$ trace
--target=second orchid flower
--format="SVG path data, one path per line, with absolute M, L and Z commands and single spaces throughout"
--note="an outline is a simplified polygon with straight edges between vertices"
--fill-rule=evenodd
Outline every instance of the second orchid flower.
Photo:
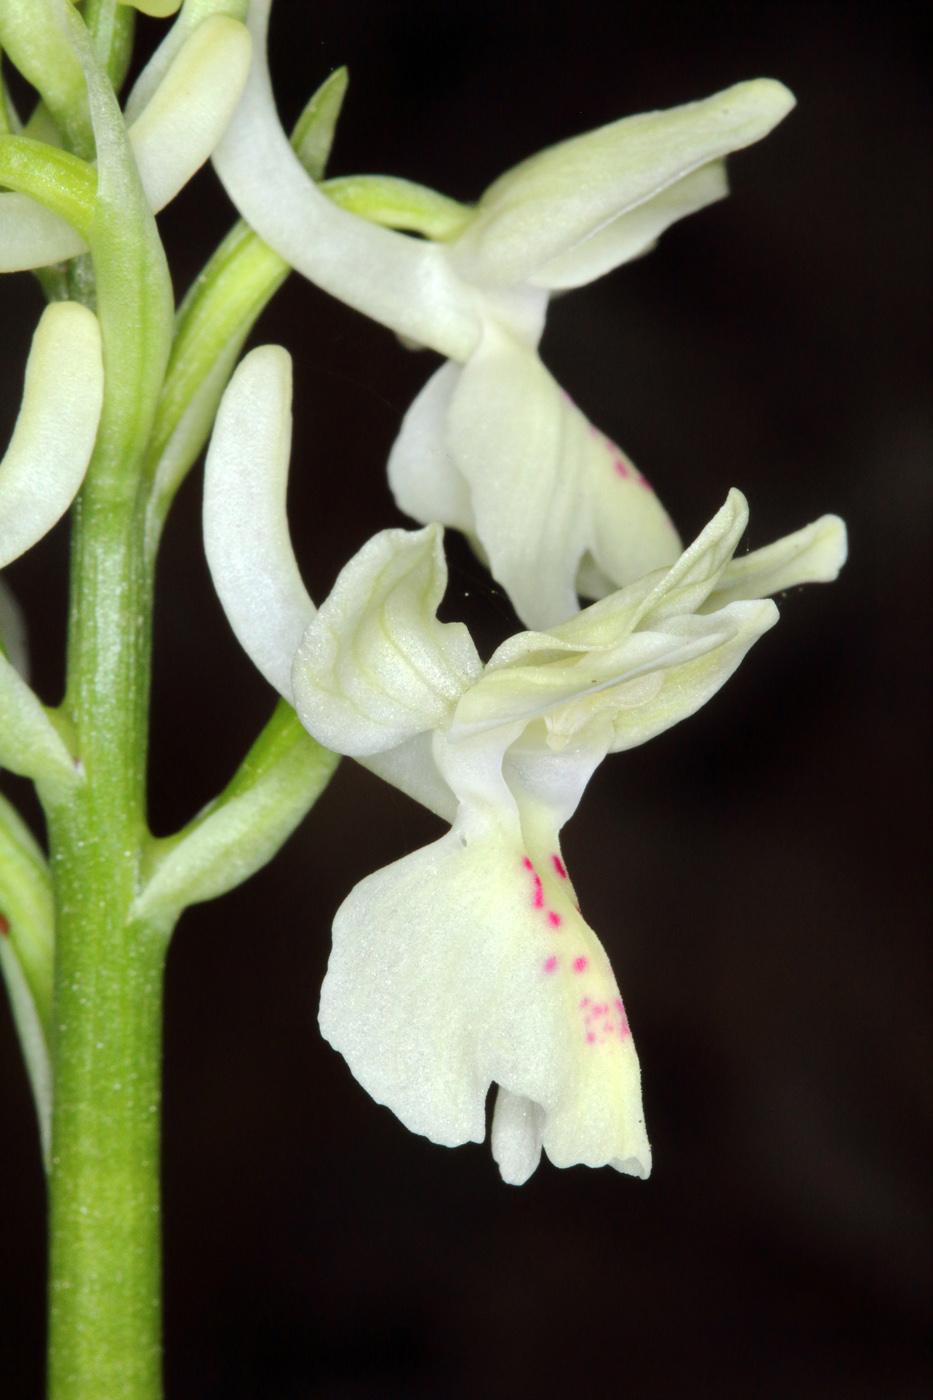
M 551 293 L 585 284 L 651 248 L 668 225 L 727 194 L 723 157 L 764 137 L 795 104 L 786 87 L 770 79 L 743 83 L 698 103 L 624 119 L 535 155 L 496 180 L 473 209 L 463 208 L 428 242 L 377 226 L 335 205 L 320 191 L 294 156 L 276 115 L 266 59 L 266 34 L 271 0 L 252 0 L 249 18 L 254 47 L 247 89 L 213 158 L 219 175 L 242 216 L 278 253 L 319 286 L 406 337 L 449 357 L 412 404 L 389 460 L 389 479 L 401 510 L 422 522 L 438 521 L 466 532 L 507 592 L 525 625 L 549 627 L 576 613 L 578 592 L 597 598 L 678 557 L 681 542 L 663 507 L 627 457 L 591 425 L 559 388 L 536 354 Z
M 339 909 L 320 1011 L 321 1029 L 368 1091 L 415 1131 L 445 1145 L 483 1140 L 489 1083 L 500 1086 L 492 1132 L 494 1154 L 506 1181 L 520 1183 L 533 1172 L 543 1147 L 556 1166 L 606 1164 L 641 1177 L 650 1171 L 638 1065 L 626 1014 L 606 953 L 578 909 L 558 835 L 605 755 L 638 745 L 698 710 L 719 688 L 779 614 L 765 594 L 836 576 L 846 554 L 845 526 L 833 515 L 739 560 L 732 558 L 748 518 L 744 499 L 737 490 L 674 566 L 655 570 L 547 632 L 522 632 L 502 645 L 484 667 L 465 626 L 437 620 L 446 579 L 440 527 L 378 534 L 348 563 L 319 612 L 304 590 L 288 537 L 285 506 L 290 433 L 291 364 L 285 351 L 271 345 L 252 352 L 235 373 L 220 409 L 208 457 L 204 509 L 205 543 L 213 579 L 232 626 L 248 653 L 318 741 L 362 762 L 452 823 L 442 839 L 363 880 Z

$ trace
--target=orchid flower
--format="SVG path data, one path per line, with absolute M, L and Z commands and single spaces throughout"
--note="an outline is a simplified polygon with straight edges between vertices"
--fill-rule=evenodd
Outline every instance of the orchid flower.
M 242 644 L 320 742 L 367 764 L 452 822 L 442 839 L 361 881 L 335 917 L 333 949 L 321 995 L 320 1028 L 365 1088 L 413 1130 L 445 1145 L 484 1140 L 487 1088 L 499 1084 L 491 1144 L 505 1181 L 520 1183 L 536 1168 L 542 1147 L 558 1167 L 580 1162 L 647 1177 L 651 1158 L 641 1105 L 640 1072 L 626 1014 L 606 953 L 581 915 L 558 836 L 603 757 L 644 742 L 691 714 L 715 693 L 779 614 L 766 595 L 806 581 L 835 579 L 846 555 L 845 527 L 830 515 L 762 550 L 732 559 L 747 520 L 747 504 L 737 490 L 673 566 L 655 570 L 554 628 L 512 636 L 484 667 L 465 626 L 435 617 L 446 583 L 441 526 L 379 533 L 347 564 L 319 612 L 303 588 L 288 536 L 284 507 L 290 433 L 290 361 L 285 351 L 271 345 L 252 352 L 237 370 L 222 402 L 208 456 L 204 511 L 207 556 L 221 601 Z
M 128 132 L 145 194 L 154 213 L 170 202 L 207 159 L 220 138 L 246 82 L 252 43 L 245 25 L 223 14 L 209 14 L 192 27 L 183 14 L 141 75 L 126 105 Z M 86 239 L 61 215 L 18 192 L 0 193 L 0 272 L 25 270 L 59 263 L 87 251 Z M 60 138 L 52 120 L 40 108 L 40 118 L 23 133 L 55 146 Z M 220 6 L 201 3 L 195 14 Z
M 450 361 L 434 374 L 408 411 L 389 460 L 389 480 L 400 508 L 421 522 L 439 521 L 466 532 L 528 626 L 552 626 L 578 611 L 577 591 L 596 598 L 677 557 L 681 543 L 666 513 L 639 472 L 560 390 L 536 354 L 551 292 L 583 285 L 651 248 L 665 227 L 727 194 L 723 156 L 764 137 L 794 104 L 788 89 L 771 80 L 751 81 L 685 107 L 627 118 L 543 151 L 497 179 L 472 210 L 458 205 L 447 226 L 433 230 L 444 242 L 421 241 L 365 221 L 328 201 L 298 162 L 276 116 L 266 57 L 266 34 L 271 0 L 253 0 L 248 18 L 255 46 L 246 91 L 214 156 L 214 166 L 239 212 L 272 248 L 319 286 L 413 341 L 441 352 Z

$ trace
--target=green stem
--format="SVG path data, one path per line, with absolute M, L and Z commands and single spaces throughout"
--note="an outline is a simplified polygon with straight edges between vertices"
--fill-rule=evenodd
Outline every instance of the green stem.
M 75 749 L 87 781 L 63 803 L 46 798 L 57 917 L 52 1049 L 54 1089 L 50 1194 L 50 1400 L 155 1399 L 160 1395 L 159 1133 L 162 971 L 169 928 L 128 918 L 148 837 L 145 819 L 145 776 L 153 579 L 144 562 L 142 514 L 133 500 L 121 504 L 110 484 L 101 487 L 88 482 L 75 513 L 67 691 L 63 708 L 74 727 Z

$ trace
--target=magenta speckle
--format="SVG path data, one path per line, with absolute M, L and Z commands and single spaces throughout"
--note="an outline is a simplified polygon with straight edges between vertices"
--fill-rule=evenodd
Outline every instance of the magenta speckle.
M 539 876 L 535 875 L 534 880 L 535 889 L 534 892 L 534 907 L 538 909 L 542 908 L 544 904 L 544 898 L 542 884 Z
M 613 465 L 616 472 L 621 478 L 628 478 L 630 475 L 630 470 L 623 457 L 616 455 L 613 460 Z
M 568 877 L 566 869 L 559 855 L 553 854 L 551 858 L 553 866 L 558 876 L 562 879 L 567 879 Z
M 526 856 L 523 860 L 523 865 L 526 870 L 531 871 L 534 869 L 532 861 Z
M 590 997 L 584 997 L 580 1003 L 580 1008 L 582 1009 L 586 1007 L 590 1004 Z
M 582 973 L 588 965 L 588 960 L 584 957 L 580 956 L 575 959 L 573 965 L 573 970 L 577 973 Z
M 548 920 L 552 927 L 558 927 L 562 924 L 562 919 L 560 915 L 553 911 L 549 911 L 548 916 Z
M 616 999 L 614 1004 L 619 1016 L 620 1022 L 619 1032 L 620 1040 L 631 1034 L 622 1000 Z
M 588 1032 L 586 1038 L 588 1043 L 595 1043 L 596 1036 L 593 1032 Z
M 544 962 L 544 971 L 547 973 L 553 972 L 557 965 L 557 957 L 553 955 Z

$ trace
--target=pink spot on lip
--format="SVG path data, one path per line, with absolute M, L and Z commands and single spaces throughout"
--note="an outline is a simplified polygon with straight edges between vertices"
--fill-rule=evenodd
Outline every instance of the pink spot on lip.
M 627 479 L 631 474 L 628 466 L 622 457 L 617 455 L 613 460 L 614 469 L 619 476 Z
M 543 890 L 540 877 L 535 874 L 534 881 L 535 885 L 534 900 L 534 908 L 542 908 L 544 903 Z
M 553 854 L 551 858 L 553 866 L 556 872 L 561 879 L 567 879 L 568 877 L 567 872 L 559 855 Z
M 532 871 L 534 868 L 532 861 L 526 856 L 523 860 L 523 864 L 525 869 Z
M 575 959 L 573 965 L 573 970 L 577 973 L 583 972 L 587 966 L 588 960 L 584 957 L 580 956 Z
M 581 1009 L 589 1005 L 590 1001 L 590 997 L 584 997 L 579 1004 Z
M 588 1043 L 595 1043 L 595 1036 L 593 1032 L 588 1032 L 586 1037 Z
M 560 915 L 553 911 L 549 911 L 548 918 L 549 923 L 554 927 L 558 927 L 562 924 L 562 919 Z
M 557 965 L 557 957 L 553 955 L 547 959 L 544 964 L 544 971 L 547 973 L 553 972 Z

